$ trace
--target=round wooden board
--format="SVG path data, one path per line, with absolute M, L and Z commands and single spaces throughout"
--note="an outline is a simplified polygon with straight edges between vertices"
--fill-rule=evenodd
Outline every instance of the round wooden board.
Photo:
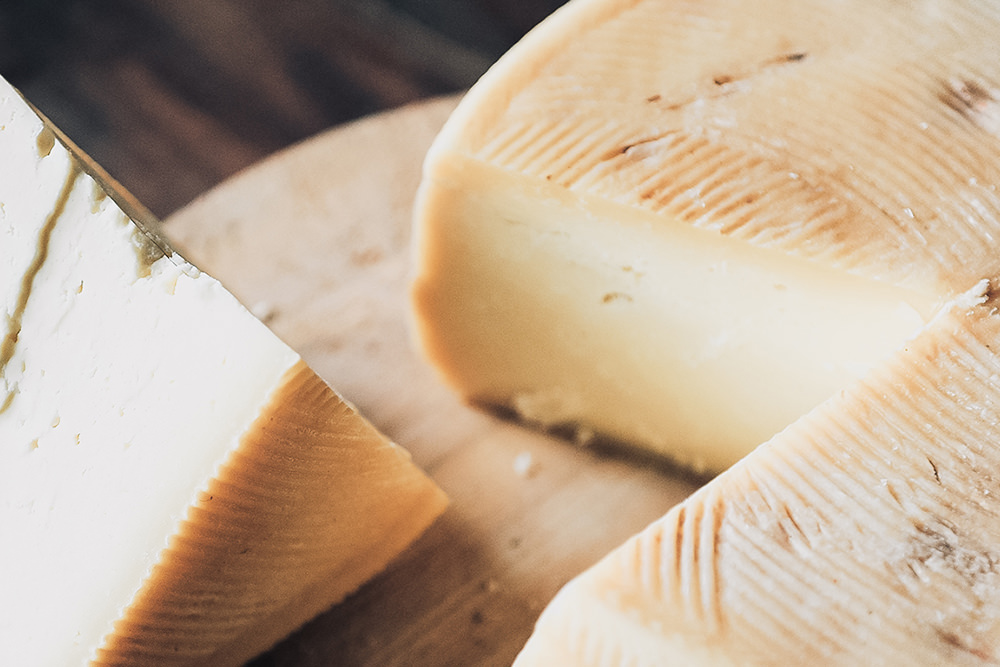
M 509 665 L 527 638 L 541 609 L 564 583 L 693 491 L 697 482 L 627 455 L 577 446 L 464 405 L 446 389 L 413 348 L 409 334 L 407 288 L 411 263 L 410 212 L 424 153 L 456 101 L 450 98 L 426 102 L 334 129 L 268 159 L 201 197 L 163 223 L 165 234 L 191 262 L 220 279 L 383 432 L 408 449 L 451 498 L 449 510 L 385 572 L 251 664 L 255 666 Z

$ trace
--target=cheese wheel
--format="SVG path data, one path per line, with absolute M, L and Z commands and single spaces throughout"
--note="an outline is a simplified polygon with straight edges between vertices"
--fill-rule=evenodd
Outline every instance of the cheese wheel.
M 148 214 L 97 167 L 74 149 L 6 83 L 0 85 L 0 534 L 0 665 L 240 665 L 361 585 L 413 541 L 444 508 L 445 497 L 400 447 L 387 440 L 213 279 L 187 263 L 154 234 Z
M 969 665 L 1000 664 L 1000 303 L 1000 57 L 1000 3 L 951 0 L 920 3 L 876 1 L 574 0 L 517 45 L 468 94 L 428 154 L 416 220 L 414 328 L 425 354 L 467 400 L 506 406 L 528 421 L 597 432 L 722 475 L 569 583 L 543 612 L 516 665 Z
M 428 154 L 415 220 L 417 269 L 413 289 L 415 331 L 421 347 L 446 381 L 471 402 L 498 405 L 542 426 L 570 426 L 651 450 L 697 469 L 718 472 L 816 405 L 867 373 L 918 332 L 946 302 L 997 271 L 1000 98 L 995 45 L 999 10 L 995 3 L 943 2 L 912 8 L 889 2 L 741 2 L 733 0 L 578 0 L 564 7 L 510 51 L 466 96 Z

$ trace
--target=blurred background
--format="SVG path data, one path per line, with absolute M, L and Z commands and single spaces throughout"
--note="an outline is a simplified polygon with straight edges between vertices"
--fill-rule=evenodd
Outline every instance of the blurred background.
M 0 5 L 0 73 L 157 215 L 163 218 L 232 174 L 279 149 L 356 118 L 468 87 L 508 48 L 564 0 L 4 0 Z

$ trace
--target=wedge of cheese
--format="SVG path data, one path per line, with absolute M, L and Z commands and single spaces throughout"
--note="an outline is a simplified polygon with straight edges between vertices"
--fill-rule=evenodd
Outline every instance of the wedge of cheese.
M 569 426 L 647 448 L 699 469 L 718 471 L 874 367 L 916 334 L 948 300 L 998 271 L 1000 239 L 1000 61 L 997 57 L 1000 4 L 951 0 L 930 3 L 708 0 L 575 0 L 552 16 L 504 57 L 468 94 L 429 152 L 416 217 L 415 328 L 421 347 L 449 383 L 470 401 L 503 406 L 542 426 Z
M 515 666 L 824 665 L 982 666 L 1000 664 L 1000 395 L 1000 296 L 996 279 L 949 308 L 903 350 L 861 382 L 800 419 L 565 587 L 544 612 Z
M 83 665 L 239 665 L 364 583 L 418 536 L 442 510 L 446 499 L 403 450 L 383 437 L 214 280 L 174 254 L 144 226 L 140 208 L 62 140 L 5 81 L 0 90 L 0 664 L 41 667 Z

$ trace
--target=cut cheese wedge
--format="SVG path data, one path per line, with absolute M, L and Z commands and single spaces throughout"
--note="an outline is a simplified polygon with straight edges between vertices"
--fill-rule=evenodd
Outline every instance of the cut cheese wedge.
M 755 451 L 566 586 L 546 608 L 515 666 L 793 665 L 1000 665 L 1000 349 L 1000 299 L 984 282 L 982 296 L 973 293 L 948 308 L 919 337 L 860 383 L 825 403 Z
M 141 208 L 56 134 L 5 81 L 0 84 L 0 603 L 0 664 L 25 666 L 118 665 L 240 665 L 361 585 L 410 544 L 444 508 L 444 495 L 412 462 L 407 452 L 381 435 L 215 281 L 174 254 L 148 230 Z
M 891 2 L 751 2 L 727 0 L 576 0 L 554 14 L 506 55 L 465 97 L 428 154 L 416 215 L 415 331 L 421 347 L 448 383 L 471 402 L 503 406 L 544 427 L 569 425 L 658 452 L 695 468 L 717 472 L 881 362 L 924 327 L 944 303 L 997 271 L 1000 234 L 1000 66 L 995 46 L 1000 29 L 1000 7 L 995 3 L 948 1 L 911 7 Z

